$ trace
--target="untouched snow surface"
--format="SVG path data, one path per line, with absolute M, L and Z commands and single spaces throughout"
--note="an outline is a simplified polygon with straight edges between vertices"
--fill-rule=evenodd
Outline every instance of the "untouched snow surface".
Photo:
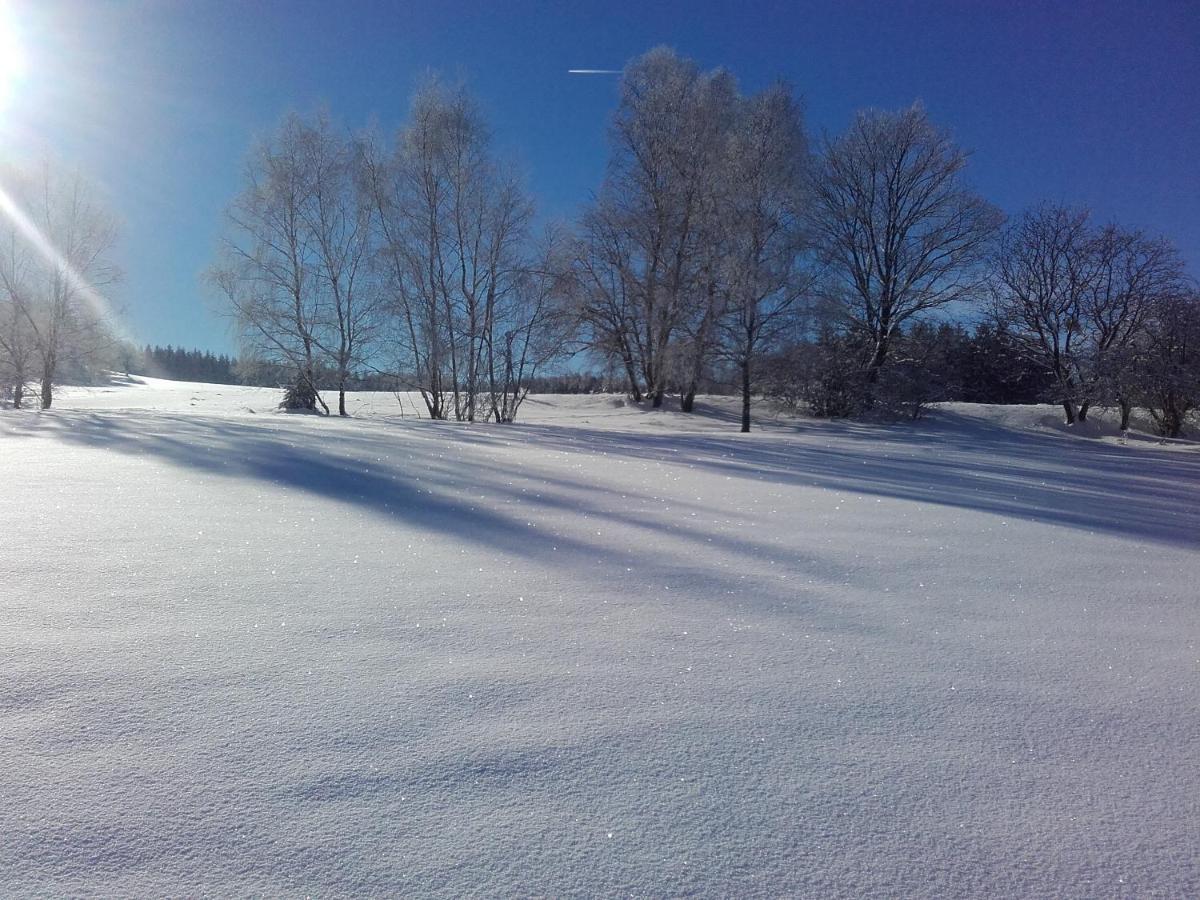
M 943 409 L 915 427 L 781 421 L 747 437 L 732 432 L 735 409 L 715 403 L 701 418 L 633 409 L 612 398 L 533 398 L 517 427 L 443 425 L 397 416 L 393 397 L 355 397 L 351 421 L 272 413 L 275 391 L 152 382 L 68 392 L 49 413 L 0 412 L 0 593 L 0 892 L 6 895 L 737 896 L 1200 896 L 1200 456 L 1193 447 L 1060 434 L 1049 410 Z

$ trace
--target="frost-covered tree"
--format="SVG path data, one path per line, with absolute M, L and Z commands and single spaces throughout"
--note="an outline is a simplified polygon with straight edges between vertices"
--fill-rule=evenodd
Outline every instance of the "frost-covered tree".
M 294 374 L 293 395 L 305 398 L 304 408 L 315 409 L 318 402 L 327 414 L 329 409 L 320 397 L 316 375 L 322 347 L 319 334 L 325 320 L 322 293 L 317 283 L 320 262 L 318 250 L 306 217 L 311 199 L 307 143 L 308 124 L 298 115 L 289 115 L 278 128 L 254 145 L 243 172 L 243 187 L 226 212 L 228 226 L 218 262 L 208 275 L 225 300 L 236 327 L 245 357 L 286 365 Z
M 1076 421 L 1083 391 L 1083 306 L 1094 276 L 1087 211 L 1047 205 L 1028 211 L 1008 227 L 996 251 L 993 266 L 994 317 L 1005 326 L 1025 355 L 1038 361 L 1052 375 L 1068 424 Z
M 111 313 L 102 291 L 117 281 L 120 273 L 110 257 L 117 238 L 116 221 L 81 174 L 48 163 L 27 171 L 7 169 L 0 173 L 0 354 L 17 405 L 22 401 L 26 381 L 37 379 L 42 408 L 52 406 L 55 386 L 65 364 L 80 368 L 99 358 L 113 343 Z
M 379 249 L 376 263 L 387 287 L 392 331 L 403 379 L 420 392 L 431 417 L 471 421 L 487 417 L 511 421 L 523 393 L 522 382 L 546 356 L 538 349 L 549 322 L 546 286 L 558 282 L 547 275 L 529 231 L 534 207 L 519 180 L 494 154 L 486 122 L 466 87 L 431 79 L 414 94 L 409 120 L 390 149 L 374 138 L 363 141 L 363 176 L 375 205 Z
M 1085 394 L 1079 406 L 1079 420 L 1086 420 L 1089 404 L 1094 400 L 1115 402 L 1121 411 L 1121 429 L 1127 429 L 1133 405 L 1139 360 L 1137 346 L 1151 316 L 1167 299 L 1183 295 L 1186 291 L 1184 263 L 1176 248 L 1167 240 L 1111 224 L 1096 231 L 1088 242 L 1090 280 L 1086 285 L 1080 308 L 1079 326 L 1082 339 L 1081 354 Z
M 1134 389 L 1140 401 L 1146 408 L 1160 433 L 1168 437 L 1178 437 L 1183 433 L 1189 417 L 1200 405 L 1200 293 L 1192 286 L 1173 293 L 1164 293 L 1155 297 L 1136 351 L 1137 363 L 1133 375 Z
M 984 282 L 982 265 L 991 241 L 1002 221 L 1002 214 L 964 184 L 967 155 L 946 132 L 933 124 L 920 104 L 897 112 L 870 110 L 860 113 L 846 133 L 825 142 L 812 178 L 812 233 L 830 277 L 829 288 L 849 323 L 870 345 L 863 372 L 868 385 L 877 382 L 897 330 L 912 318 L 958 301 L 972 301 L 980 297 Z
M 598 353 L 619 359 L 629 378 L 631 392 L 638 401 L 645 395 L 660 407 L 672 376 L 677 375 L 684 346 L 692 353 L 691 370 L 707 350 L 718 311 L 712 287 L 716 257 L 717 198 L 730 129 L 736 111 L 736 86 L 730 74 L 721 70 L 705 73 L 667 48 L 658 48 L 631 62 L 622 75 L 620 103 L 610 130 L 611 154 L 607 176 L 595 202 L 584 217 L 576 255 L 577 295 L 590 346 Z
M 310 117 L 289 114 L 276 130 L 254 146 L 243 176 L 243 188 L 227 211 L 228 228 L 219 260 L 209 275 L 223 296 L 237 326 L 245 354 L 268 364 L 284 365 L 294 373 L 285 403 L 289 408 L 328 409 L 319 392 L 318 372 L 324 371 L 338 392 L 338 413 L 346 416 L 345 393 L 353 372 L 373 358 L 380 319 L 380 295 L 371 271 L 374 204 L 363 189 L 358 145 L 342 134 L 323 112 Z
M 717 319 L 721 350 L 739 372 L 742 401 L 741 432 L 749 432 L 754 367 L 776 340 L 790 331 L 802 296 L 812 282 L 801 262 L 807 239 L 800 220 L 807 197 L 804 181 L 809 160 L 800 112 L 789 90 L 781 84 L 752 97 L 741 100 L 735 124 L 731 131 L 717 208 L 721 225 L 721 290 L 726 302 Z
M 1122 410 L 1122 427 L 1127 428 L 1137 379 L 1139 341 L 1159 299 L 1177 296 L 1185 289 L 1184 265 L 1177 251 L 1169 242 L 1114 225 L 1092 227 L 1087 211 L 1055 205 L 1045 205 L 1026 212 L 1008 228 L 997 249 L 993 264 L 994 314 L 1024 354 L 1054 376 L 1056 400 L 1062 404 L 1067 422 L 1086 421 L 1090 404 L 1097 399 L 1115 402 Z
M 352 373 L 372 360 L 381 322 L 381 294 L 371 271 L 374 207 L 361 179 L 358 147 L 336 131 L 326 115 L 321 114 L 300 128 L 301 158 L 306 185 L 306 201 L 301 206 L 302 220 L 310 235 L 315 267 L 310 286 L 317 294 L 322 320 L 313 334 L 337 382 L 339 415 L 347 415 L 345 394 Z
M 0 227 L 4 243 L 0 250 L 0 390 L 9 396 L 14 408 L 21 408 L 24 402 L 25 393 L 34 376 L 37 351 L 34 332 L 25 311 L 31 302 L 28 285 L 30 257 L 25 246 L 18 242 L 14 229 Z
M 566 259 L 566 241 L 553 229 L 548 232 L 528 264 L 518 273 L 512 288 L 497 305 L 490 327 L 485 332 L 485 369 L 487 376 L 487 401 L 494 421 L 507 423 L 515 421 L 520 406 L 529 392 L 531 383 L 546 366 L 562 357 L 578 326 L 572 311 L 563 301 L 568 294 L 569 263 Z

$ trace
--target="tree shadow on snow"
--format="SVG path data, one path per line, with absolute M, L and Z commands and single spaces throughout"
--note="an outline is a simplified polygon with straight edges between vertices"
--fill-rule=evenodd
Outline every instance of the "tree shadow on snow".
M 615 432 L 576 426 L 528 425 L 519 428 L 533 444 L 562 452 L 623 457 L 666 463 L 739 479 L 818 488 L 933 504 L 1185 547 L 1200 548 L 1200 453 L 1083 441 L 1069 435 L 1043 434 L 1009 428 L 941 410 L 931 420 L 913 425 L 881 425 L 819 422 L 797 427 L 808 437 L 802 442 L 779 432 L 748 435 L 662 435 Z M 463 440 L 488 442 L 493 435 L 476 430 L 463 434 Z
M 485 489 L 490 500 L 506 497 L 535 506 L 570 509 L 621 525 L 666 532 L 682 540 L 721 545 L 732 553 L 760 555 L 764 547 L 755 535 L 737 536 L 694 527 L 682 513 L 706 511 L 704 505 L 673 497 L 670 504 L 682 512 L 678 522 L 640 516 L 613 490 L 589 483 L 588 472 L 613 460 L 640 460 L 746 480 L 908 500 L 1190 548 L 1200 547 L 1200 454 L 1084 441 L 1068 436 L 1019 430 L 940 410 L 928 422 L 900 426 L 823 422 L 800 425 L 805 441 L 780 432 L 750 434 L 642 434 L 569 425 L 463 426 L 441 423 L 354 422 L 351 441 L 344 446 L 333 436 L 305 444 L 313 435 L 301 428 L 164 414 L 139 415 L 136 420 L 117 415 L 67 414 L 9 430 L 37 432 L 48 423 L 62 440 L 135 454 L 156 454 L 173 463 L 233 478 L 252 478 L 303 491 L 526 557 L 548 541 L 566 551 L 594 557 L 596 549 L 471 502 Z M 538 493 L 508 485 L 511 457 L 489 458 L 489 452 L 526 448 L 582 457 L 578 475 L 560 475 L 541 466 L 527 473 Z M 389 465 L 370 466 L 371 453 L 392 456 Z M 485 488 L 471 474 L 493 469 Z M 405 470 L 406 451 L 417 465 Z M 437 486 L 436 493 L 422 488 L 421 481 Z M 396 440 L 398 427 L 405 429 L 403 443 Z
M 121 414 L 65 414 L 30 419 L 7 431 L 12 436 L 42 434 L 48 428 L 64 442 L 139 456 L 155 456 L 169 463 L 231 479 L 254 480 L 310 494 L 501 551 L 527 556 L 548 539 L 562 551 L 587 554 L 591 548 L 558 535 L 550 536 L 469 501 L 473 495 L 466 484 L 455 497 L 420 487 L 421 476 L 442 488 L 452 472 L 436 478 L 434 470 L 422 469 L 409 478 L 398 467 L 372 466 L 363 457 L 340 455 L 336 440 L 310 441 L 317 436 L 306 431 L 182 415 L 142 414 L 128 418 Z M 362 451 L 356 440 L 350 449 Z

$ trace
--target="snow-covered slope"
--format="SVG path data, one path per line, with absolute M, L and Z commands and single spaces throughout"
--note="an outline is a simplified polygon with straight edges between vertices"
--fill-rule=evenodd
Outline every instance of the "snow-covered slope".
M 629 408 L 610 398 L 533 398 L 518 427 L 449 425 L 398 416 L 393 396 L 355 396 L 353 421 L 272 413 L 273 391 L 151 382 L 67 392 L 50 413 L 0 412 L 0 593 L 0 892 L 13 895 L 764 896 L 1196 896 L 1200 889 L 1200 456 L 1192 446 L 1082 439 L 1042 423 L 1042 412 L 946 407 L 915 427 L 780 421 L 747 437 L 731 432 L 734 407 L 712 402 L 700 418 Z

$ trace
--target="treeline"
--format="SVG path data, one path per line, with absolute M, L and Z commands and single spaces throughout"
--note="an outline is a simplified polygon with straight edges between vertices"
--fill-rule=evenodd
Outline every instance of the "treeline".
M 238 378 L 286 385 L 284 406 L 330 412 L 322 393 L 337 393 L 337 412 L 345 414 L 345 392 L 367 386 L 418 392 L 431 418 L 512 422 L 529 390 L 615 388 L 658 407 L 671 395 L 689 412 L 698 392 L 733 389 L 742 397 L 742 431 L 749 431 L 754 398 L 772 397 L 824 416 L 918 416 L 925 404 L 942 399 L 1059 403 L 1068 422 L 1085 420 L 1096 405 L 1118 408 L 1124 428 L 1134 407 L 1146 408 L 1162 434 L 1179 435 L 1200 402 L 1200 294 L 1171 241 L 1119 223 L 1095 221 L 1086 209 L 1047 203 L 1009 218 L 975 191 L 968 180 L 968 154 L 917 105 L 896 111 L 863 110 L 842 134 L 812 138 L 793 90 L 783 83 L 749 94 L 726 69 L 707 71 L 663 47 L 630 62 L 621 77 L 605 177 L 576 220 L 537 230 L 533 199 L 514 169 L 495 153 L 485 118 L 465 88 L 432 79 L 415 92 L 406 124 L 393 135 L 348 132 L 327 114 L 289 116 L 251 149 L 210 278 L 240 336 Z M 29 250 L 20 233 L 3 245 L 26 248 L 0 261 L 0 377 L 18 393 L 33 378 L 49 384 L 63 355 L 79 356 L 96 321 L 80 283 Z M 91 215 L 98 225 L 70 263 L 87 285 L 109 279 L 105 219 Z M 596 376 L 563 375 L 566 360 Z M 980 323 L 969 333 L 953 321 Z
M 811 140 L 793 90 L 782 84 L 746 94 L 727 70 L 707 71 L 661 47 L 627 65 L 611 127 L 608 173 L 577 221 L 535 234 L 532 197 L 491 148 L 486 122 L 465 89 L 433 81 L 416 91 L 407 124 L 390 140 L 337 128 L 327 115 L 292 116 L 254 148 L 230 214 L 226 245 L 212 276 L 237 322 L 248 355 L 290 370 L 289 405 L 321 406 L 318 372 L 331 373 L 340 404 L 356 370 L 385 372 L 421 395 L 432 418 L 512 420 L 529 389 L 615 387 L 657 407 L 671 394 L 689 412 L 699 391 L 737 387 L 747 431 L 754 397 L 772 396 L 822 415 L 918 415 L 925 403 L 941 399 L 1060 403 L 1069 422 L 1084 419 L 1095 404 L 1148 409 L 1165 434 L 1178 434 L 1200 395 L 1197 292 L 1169 241 L 1115 224 L 1094 224 L 1086 211 L 1045 205 L 1011 221 L 972 189 L 966 178 L 968 154 L 917 105 L 897 112 L 866 110 L 840 135 Z M 569 356 L 605 375 L 552 377 L 553 364 Z M 985 322 L 973 332 L 935 321 L 967 317 Z
M 128 373 L 178 380 L 222 384 L 234 384 L 251 383 L 244 380 L 238 370 L 236 359 L 224 354 L 216 355 L 209 351 L 179 348 L 168 345 L 164 347 L 147 345 L 139 350 L 127 349 L 122 356 L 120 368 Z
M 984 324 L 971 331 L 959 324 L 920 322 L 894 333 L 886 375 L 873 388 L 874 403 L 887 413 L 916 419 L 928 403 L 951 401 L 998 404 L 1027 404 L 1042 401 L 1054 383 L 1049 371 L 1018 352 L 1014 335 L 1002 326 Z M 851 417 L 864 409 L 868 383 L 862 376 L 862 363 L 874 348 L 858 334 L 826 325 L 814 338 L 794 341 L 765 359 L 763 393 L 795 409 L 802 409 L 821 417 Z

